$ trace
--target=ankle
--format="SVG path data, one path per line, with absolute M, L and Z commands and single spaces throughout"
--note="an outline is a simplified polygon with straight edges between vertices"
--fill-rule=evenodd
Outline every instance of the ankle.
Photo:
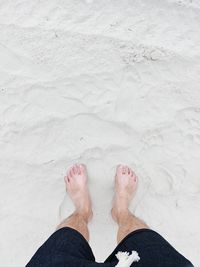
M 125 210 L 121 211 L 118 212 L 118 219 L 117 223 L 120 225 L 125 223 L 129 221 L 133 215 L 127 208 L 126 212 Z
M 123 223 L 125 221 L 130 217 L 131 213 L 128 208 L 125 208 L 113 207 L 111 211 L 113 219 L 119 224 Z
M 93 214 L 92 210 L 86 209 L 82 210 L 84 209 L 76 209 L 74 213 L 74 215 L 75 215 L 77 216 L 83 220 L 87 223 L 92 219 L 93 215 Z

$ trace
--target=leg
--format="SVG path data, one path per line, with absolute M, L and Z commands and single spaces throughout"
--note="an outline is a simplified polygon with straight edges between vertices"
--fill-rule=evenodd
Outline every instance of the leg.
M 89 240 L 89 236 L 88 223 L 92 218 L 92 207 L 91 200 L 87 184 L 87 173 L 85 165 L 81 164 L 82 165 L 75 165 L 69 169 L 69 170 L 65 178 L 66 186 L 68 193 L 74 204 L 75 208 L 75 209 L 74 213 L 64 220 L 57 228 L 57 230 L 62 228 L 65 227 L 70 227 L 76 230 L 82 234 L 88 242 Z
M 130 202 L 133 197 L 137 187 L 137 183 L 138 179 L 134 173 L 129 167 L 120 165 L 117 168 L 115 180 L 115 194 L 113 202 L 112 213 L 113 219 L 117 222 L 119 227 L 118 232 L 117 239 L 118 243 L 125 237 L 130 233 L 136 230 L 142 229 L 144 230 L 132 234 L 122 242 L 120 244 L 107 259 L 106 262 L 111 262 L 116 260 L 116 254 L 120 251 L 131 253 L 134 251 L 138 252 L 140 259 L 136 265 L 138 266 L 171 267 L 195 267 L 184 257 L 158 233 L 148 228 L 148 226 L 142 221 L 136 217 L 130 212 L 129 207 Z
M 52 266 L 56 267 L 73 266 L 95 266 L 95 258 L 93 254 L 92 250 L 87 241 L 89 241 L 89 233 L 87 225 L 92 217 L 92 206 L 89 192 L 87 184 L 87 175 L 86 166 L 82 165 L 75 165 L 70 168 L 65 178 L 66 185 L 68 193 L 74 204 L 75 210 L 72 215 L 65 219 L 56 229 L 60 231 L 55 231 L 37 251 L 26 266 L 28 267 L 39 266 Z
M 130 233 L 135 230 L 149 228 L 144 222 L 132 214 L 129 210 L 129 204 L 133 197 L 137 187 L 137 182 L 138 180 L 135 174 L 129 167 L 120 165 L 117 168 L 115 179 L 115 193 L 112 210 L 112 216 L 113 218 L 117 223 L 119 227 L 118 229 L 117 240 L 118 243 L 126 236 Z

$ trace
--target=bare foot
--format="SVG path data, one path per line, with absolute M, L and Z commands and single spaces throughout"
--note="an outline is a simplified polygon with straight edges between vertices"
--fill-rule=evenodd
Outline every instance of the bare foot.
M 87 182 L 88 179 L 86 167 L 84 164 L 75 164 L 68 170 L 67 174 L 64 178 L 65 180 L 67 191 L 75 206 L 76 210 L 75 212 L 76 212 L 84 216 L 84 218 L 88 221 L 92 219 L 92 205 L 88 187 Z
M 121 214 L 125 214 L 125 215 L 129 213 L 129 206 L 132 199 L 136 190 L 137 186 L 138 179 L 136 175 L 133 171 L 132 169 L 127 166 L 123 165 L 118 165 L 116 170 L 115 181 L 115 193 L 113 201 L 113 206 L 111 212 L 112 216 L 115 221 L 118 221 L 119 217 Z

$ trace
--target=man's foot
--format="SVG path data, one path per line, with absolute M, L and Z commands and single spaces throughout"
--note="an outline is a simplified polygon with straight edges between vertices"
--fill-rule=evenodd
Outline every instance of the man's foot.
M 88 177 L 87 174 L 86 166 L 83 164 L 75 164 L 68 170 L 67 174 L 64 178 L 65 180 L 67 191 L 75 206 L 76 210 L 75 212 L 80 214 L 84 216 L 84 218 L 88 221 L 92 219 L 92 205 L 88 187 L 87 182 Z
M 132 199 L 136 190 L 137 186 L 138 179 L 136 175 L 133 171 L 132 169 L 127 166 L 122 165 L 118 165 L 116 170 L 115 181 L 115 193 L 113 201 L 113 206 L 111 212 L 113 219 L 118 223 L 119 219 L 120 216 L 124 216 L 129 214 L 129 206 L 130 202 Z

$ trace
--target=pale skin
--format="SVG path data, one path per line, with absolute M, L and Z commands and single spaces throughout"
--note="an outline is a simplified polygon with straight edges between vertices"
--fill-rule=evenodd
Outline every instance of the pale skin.
M 136 191 L 138 182 L 138 178 L 134 172 L 131 168 L 125 165 L 118 165 L 116 169 L 115 182 L 115 189 L 112 206 L 111 213 L 113 219 L 118 225 L 117 241 L 118 243 L 126 236 L 133 231 L 140 229 L 148 229 L 149 227 L 141 220 L 135 216 L 129 209 L 130 203 L 133 198 Z M 69 195 L 74 204 L 75 209 L 73 213 L 67 218 L 59 224 L 58 229 L 65 227 L 70 227 L 76 230 L 82 234 L 88 242 L 89 240 L 89 235 L 88 224 L 92 219 L 93 215 L 92 208 L 92 203 L 88 186 L 88 178 L 86 166 L 83 164 L 74 164 L 68 171 L 65 177 L 66 188 Z

